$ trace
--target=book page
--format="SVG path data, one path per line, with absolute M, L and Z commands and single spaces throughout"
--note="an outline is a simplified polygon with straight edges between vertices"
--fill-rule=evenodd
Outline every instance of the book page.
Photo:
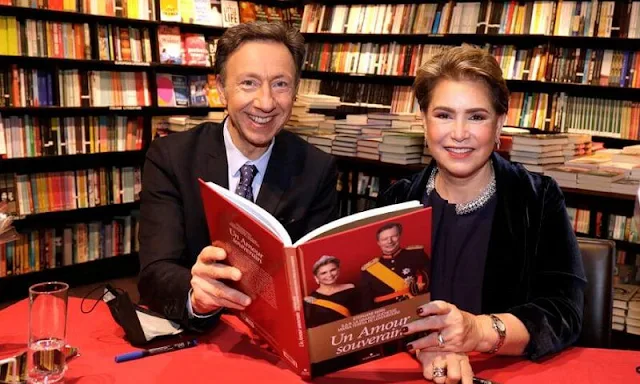
M 289 234 L 279 221 L 264 209 L 256 204 L 234 193 L 223 187 L 211 182 L 205 182 L 206 186 L 212 189 L 237 206 L 249 214 L 269 230 L 283 242 L 284 246 L 291 246 L 292 242 Z
M 310 232 L 298 240 L 293 246 L 295 247 L 310 240 L 345 230 L 363 225 L 372 220 L 380 220 L 384 217 L 393 216 L 417 209 L 422 208 L 422 204 L 419 201 L 415 200 L 372 209 L 347 216 L 326 224 Z

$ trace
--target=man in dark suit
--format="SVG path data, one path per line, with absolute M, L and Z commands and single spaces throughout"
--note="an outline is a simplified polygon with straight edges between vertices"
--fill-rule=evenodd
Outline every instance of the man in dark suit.
M 222 249 L 210 246 L 215 239 L 210 240 L 197 178 L 221 185 L 255 202 L 275 216 L 285 227 L 294 240 L 337 217 L 336 166 L 333 158 L 282 128 L 290 116 L 304 56 L 304 40 L 300 34 L 279 24 L 241 24 L 227 30 L 218 42 L 215 63 L 219 93 L 229 115 L 222 124 L 204 123 L 186 132 L 155 140 L 148 151 L 144 170 L 141 196 L 140 247 L 141 272 L 138 284 L 142 303 L 191 329 L 203 331 L 214 325 L 223 307 L 243 309 L 250 304 L 250 297 L 225 285 L 224 280 L 237 280 L 242 277 L 238 269 L 218 263 L 227 256 Z

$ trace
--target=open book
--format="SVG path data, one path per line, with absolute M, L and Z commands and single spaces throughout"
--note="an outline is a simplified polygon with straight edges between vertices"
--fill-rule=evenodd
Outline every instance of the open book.
M 338 219 L 316 229 L 294 242 L 278 220 L 256 204 L 218 185 L 200 180 L 201 193 L 211 240 L 227 251 L 227 262 L 241 270 L 243 276 L 240 281 L 228 283 L 252 298 L 252 304 L 237 315 L 271 345 L 300 376 L 309 377 L 321 375 L 404 350 L 405 341 L 401 332 L 403 326 L 417 318 L 416 307 L 430 301 L 431 208 L 424 208 L 417 200 L 369 210 Z

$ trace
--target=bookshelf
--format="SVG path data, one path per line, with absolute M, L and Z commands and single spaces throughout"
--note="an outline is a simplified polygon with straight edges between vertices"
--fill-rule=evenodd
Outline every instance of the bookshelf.
M 151 140 L 152 117 L 178 115 L 205 115 L 211 111 L 223 111 L 222 107 L 199 106 L 179 107 L 162 107 L 158 105 L 158 88 L 155 77 L 160 73 L 183 76 L 213 74 L 213 67 L 186 65 L 165 64 L 160 62 L 158 32 L 161 26 L 178 27 L 181 33 L 200 33 L 206 38 L 219 36 L 225 31 L 225 27 L 161 20 L 160 0 L 155 0 L 149 20 L 34 8 L 0 5 L 0 15 L 25 19 L 89 25 L 90 58 L 74 59 L 63 57 L 35 57 L 8 55 L 0 55 L 0 67 L 15 65 L 21 68 L 45 69 L 57 72 L 64 70 L 126 72 L 142 73 L 147 77 L 150 105 L 69 107 L 61 106 L 0 106 L 0 116 L 70 117 L 99 116 L 142 116 L 144 129 L 141 150 L 131 151 L 25 158 L 0 159 L 3 172 L 53 172 L 112 166 L 142 166 L 144 154 Z M 612 49 L 623 51 L 640 51 L 640 39 L 621 37 L 565 36 L 542 34 L 431 33 L 401 34 L 303 32 L 306 41 L 309 45 L 327 43 L 334 45 L 343 43 L 421 45 L 458 45 L 464 43 L 480 45 L 514 46 L 525 50 L 541 46 L 549 48 Z M 131 62 L 100 59 L 98 25 L 139 28 L 148 30 L 151 58 L 145 62 Z M 548 94 L 561 93 L 603 99 L 640 101 L 640 88 L 618 87 L 598 85 L 511 79 L 508 84 L 510 91 Z M 138 202 L 31 215 L 17 222 L 18 226 L 54 225 L 60 222 L 79 222 L 93 220 L 105 220 L 111 217 L 126 215 L 139 208 Z M 120 266 L 110 258 L 57 269 L 31 273 L 22 277 L 0 278 L 0 289 L 11 286 L 26 292 L 18 282 L 68 277 L 73 280 L 74 273 L 91 280 L 92 269 L 117 274 Z M 586 208 L 597 206 L 606 207 L 607 213 L 629 216 L 633 211 L 633 200 L 629 196 L 568 189 L 564 190 L 568 205 Z M 376 84 L 392 87 L 412 85 L 414 77 L 372 74 L 340 73 L 305 69 L 302 78 L 334 82 Z M 339 157 L 339 169 L 357 176 L 358 172 L 379 175 L 388 182 L 394 178 L 407 176 L 423 168 L 423 165 L 400 166 L 392 164 L 353 158 Z M 396 5 L 411 4 L 405 0 L 370 1 L 364 0 L 293 1 L 261 0 L 254 3 L 272 7 L 301 9 L 307 5 L 320 3 L 328 7 L 343 5 Z M 619 147 L 638 143 L 638 140 L 622 139 L 593 134 L 594 139 L 605 143 L 607 147 Z M 332 112 L 336 117 L 351 113 L 364 113 L 368 108 L 355 106 L 340 108 Z M 137 255 L 133 253 L 127 256 L 117 256 L 119 264 L 124 259 L 131 264 L 122 268 L 123 272 L 132 271 Z M 619 248 L 637 252 L 640 248 L 637 244 L 616 240 Z M 357 201 L 358 195 L 343 190 L 340 198 Z M 448 1 L 418 2 L 444 4 Z M 103 276 L 96 273 L 95 281 Z M 474 3 L 470 0 L 455 3 Z M 540 131 L 535 128 L 525 127 L 533 131 Z M 60 86 L 55 79 L 54 88 Z M 527 0 L 518 4 L 532 3 Z

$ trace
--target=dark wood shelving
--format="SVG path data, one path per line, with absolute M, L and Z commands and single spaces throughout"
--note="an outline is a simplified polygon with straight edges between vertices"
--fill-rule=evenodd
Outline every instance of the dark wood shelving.
M 137 201 L 132 203 L 114 204 L 63 211 L 49 212 L 33 214 L 18 218 L 14 221 L 16 229 L 19 230 L 26 228 L 52 228 L 64 223 L 99 221 L 112 218 L 116 216 L 125 216 L 130 215 L 131 211 L 139 209 L 140 203 Z
M 208 112 L 213 111 L 223 111 L 226 109 L 223 107 L 157 107 L 153 109 L 152 113 L 157 116 L 180 115 L 207 115 Z
M 587 96 L 596 96 L 599 98 L 610 98 L 632 100 L 640 98 L 640 88 L 629 88 L 602 86 L 586 84 L 564 83 L 537 81 L 519 80 L 506 80 L 510 91 L 515 92 L 555 93 L 564 92 L 574 95 Z M 318 71 L 302 70 L 302 77 L 307 78 L 325 80 L 332 80 L 373 83 L 409 86 L 413 84 L 415 76 L 404 76 L 382 75 L 329 72 Z
M 223 111 L 225 107 L 62 107 L 54 106 L 48 107 L 0 107 L 0 113 L 4 116 L 23 115 L 27 114 L 31 115 L 46 116 L 91 116 L 114 115 L 159 115 L 157 116 L 179 114 L 184 115 L 189 114 L 200 115 L 208 113 L 210 111 Z
M 114 115 L 139 115 L 151 111 L 154 107 L 71 107 L 49 106 L 40 106 L 38 107 L 0 107 L 0 113 L 4 116 L 20 115 L 57 116 L 91 116 Z
M 143 20 L 111 16 L 96 15 L 77 12 L 52 10 L 39 8 L 35 8 L 14 6 L 0 5 L 0 15 L 5 16 L 13 16 L 21 18 L 54 21 L 58 22 L 87 23 L 114 24 L 128 26 L 138 26 L 142 27 L 146 26 L 151 27 L 155 26 L 159 23 L 154 20 Z
M 139 271 L 139 259 L 137 253 L 122 255 L 105 258 L 72 265 L 49 269 L 18 275 L 12 275 L 0 278 L 0 290 L 3 301 L 17 300 L 28 297 L 28 287 L 34 284 L 45 281 L 59 281 L 66 282 L 72 287 L 109 280 L 110 279 L 137 275 Z
M 164 25 L 172 27 L 178 27 L 181 33 L 201 33 L 205 35 L 222 35 L 226 29 L 225 27 L 213 26 L 209 25 L 188 23 L 169 21 L 158 21 L 159 25 Z
M 303 33 L 306 42 L 355 42 L 388 43 L 395 42 L 401 44 L 427 44 L 458 45 L 464 43 L 479 45 L 491 44 L 496 45 L 515 45 L 519 47 L 533 47 L 548 44 L 555 46 L 572 48 L 583 47 L 598 49 L 609 49 L 614 45 L 617 49 L 630 50 L 636 50 L 640 45 L 640 39 L 612 38 L 577 36 L 526 35 L 522 34 L 349 34 L 314 32 L 316 33 Z
M 47 156 L 0 159 L 0 168 L 3 173 L 13 172 L 20 173 L 51 172 L 66 171 L 71 170 L 112 166 L 121 167 L 138 165 L 141 166 L 144 159 L 145 151 L 141 150 L 134 150 L 132 151 L 110 152 L 86 154 Z
M 61 68 L 65 68 L 93 70 L 131 71 L 146 71 L 153 65 L 150 63 L 144 63 L 122 62 L 101 60 L 85 59 L 72 59 L 64 58 L 44 57 L 24 56 L 0 55 L 0 64 L 6 65 L 15 64 L 21 67 L 48 68 L 55 66 Z
M 167 73 L 188 75 L 203 74 L 210 74 L 215 73 L 213 67 L 201 66 L 190 65 L 170 64 L 154 64 L 153 67 L 158 73 Z

